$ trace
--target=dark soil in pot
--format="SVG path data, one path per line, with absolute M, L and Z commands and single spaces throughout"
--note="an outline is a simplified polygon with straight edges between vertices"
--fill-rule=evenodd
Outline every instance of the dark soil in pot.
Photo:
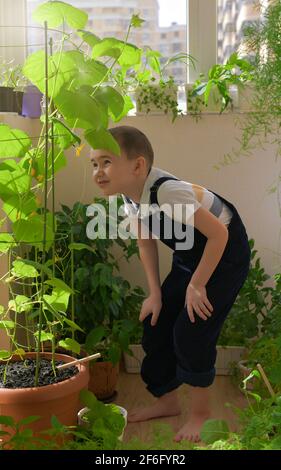
M 34 387 L 34 381 L 36 365 L 36 361 L 33 359 L 25 359 L 27 360 L 11 362 L 7 365 L 2 363 L 0 366 L 0 388 L 7 388 L 11 389 L 22 388 L 27 388 Z M 40 362 L 40 368 L 38 385 L 39 387 L 56 383 L 66 380 L 77 374 L 79 371 L 77 367 L 73 366 L 60 370 L 56 370 L 56 377 L 54 374 L 52 364 L 49 360 L 42 358 Z M 56 366 L 63 364 L 65 363 L 62 361 L 55 361 Z M 6 373 L 4 372 L 7 366 Z

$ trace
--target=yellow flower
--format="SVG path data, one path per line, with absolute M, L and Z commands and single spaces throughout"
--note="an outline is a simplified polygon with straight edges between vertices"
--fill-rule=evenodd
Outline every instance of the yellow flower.
M 80 157 L 80 155 L 85 145 L 86 144 L 81 144 L 80 146 L 76 148 L 76 157 Z

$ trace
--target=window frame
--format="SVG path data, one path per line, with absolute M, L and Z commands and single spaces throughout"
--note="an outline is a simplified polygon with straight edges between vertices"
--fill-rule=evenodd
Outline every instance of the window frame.
M 187 83 L 193 83 L 201 72 L 206 74 L 210 67 L 217 62 L 217 0 L 186 0 L 186 6 L 187 16 L 186 21 L 187 39 L 187 52 L 196 59 L 196 71 L 191 64 L 187 68 Z M 26 44 L 27 38 L 27 31 L 25 27 L 27 26 L 27 4 L 26 0 L 13 0 L 13 12 L 17 9 L 17 26 L 20 26 L 15 45 Z M 4 59 L 15 58 L 15 63 L 23 63 L 27 54 L 27 48 L 24 47 L 10 48 L 2 47 L 4 53 L 0 54 Z M 7 25 L 14 22 L 14 14 L 10 8 L 5 7 L 6 0 L 0 0 L 0 7 L 1 25 Z M 0 28 L 0 40 L 4 47 L 12 43 L 8 34 L 5 34 L 5 28 Z

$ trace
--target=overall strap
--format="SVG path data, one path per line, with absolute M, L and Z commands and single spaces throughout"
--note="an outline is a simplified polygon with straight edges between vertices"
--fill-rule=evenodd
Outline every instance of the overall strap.
M 150 204 L 155 204 L 159 205 L 158 202 L 157 196 L 157 192 L 160 186 L 166 181 L 170 180 L 174 180 L 179 181 L 179 179 L 177 178 L 166 176 L 168 177 L 161 177 L 155 181 L 151 188 L 150 189 Z

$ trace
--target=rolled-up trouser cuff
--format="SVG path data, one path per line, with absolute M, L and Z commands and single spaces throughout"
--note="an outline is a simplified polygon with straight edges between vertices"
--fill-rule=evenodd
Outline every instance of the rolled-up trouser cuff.
M 216 372 L 215 368 L 212 368 L 210 371 L 206 372 L 191 372 L 184 369 L 181 366 L 177 365 L 177 377 L 181 382 L 182 383 L 186 383 L 192 386 L 197 387 L 195 386 L 202 387 L 206 387 L 210 386 L 213 382 L 215 378 Z
M 153 395 L 158 398 L 159 397 L 160 397 L 166 393 L 170 392 L 174 390 L 179 387 L 182 383 L 178 378 L 176 378 L 172 380 L 167 384 L 163 385 L 164 386 L 155 387 L 148 385 L 147 386 L 147 390 Z

